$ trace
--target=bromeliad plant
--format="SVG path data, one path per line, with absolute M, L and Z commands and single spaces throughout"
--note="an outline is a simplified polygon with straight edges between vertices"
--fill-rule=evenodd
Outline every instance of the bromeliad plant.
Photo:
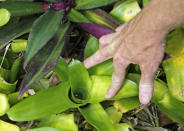
M 110 107 L 105 110 L 100 103 L 106 100 L 104 96 L 111 83 L 111 77 L 113 70 L 113 64 L 111 59 L 87 70 L 79 60 L 73 60 L 68 65 L 60 55 L 64 45 L 68 43 L 67 38 L 73 24 L 77 24 L 91 34 L 84 50 L 84 58 L 89 57 L 98 50 L 99 46 L 98 38 L 106 34 L 112 33 L 116 27 L 128 21 L 136 15 L 141 10 L 136 0 L 129 0 L 116 2 L 118 0 L 66 0 L 46 0 L 42 2 L 10 1 L 0 3 L 0 7 L 7 11 L 11 14 L 11 18 L 9 22 L 4 22 L 2 27 L 0 27 L 0 48 L 7 47 L 12 40 L 11 49 L 14 53 L 25 51 L 24 60 L 24 67 L 26 73 L 21 84 L 19 98 L 23 95 L 27 98 L 27 94 L 23 94 L 31 87 L 35 90 L 40 90 L 35 94 L 20 102 L 14 100 L 18 97 L 18 93 L 9 95 L 15 91 L 16 84 L 5 88 L 0 88 L 0 103 L 4 107 L 0 111 L 0 115 L 7 113 L 10 120 L 17 121 L 23 121 L 40 120 L 40 123 L 37 125 L 38 129 L 33 129 L 33 131 L 39 130 L 44 131 L 70 130 L 74 131 L 78 130 L 74 120 L 73 114 L 57 114 L 62 112 L 66 113 L 69 109 L 77 108 L 87 122 L 91 124 L 96 129 L 100 131 L 105 131 L 134 130 L 131 124 L 123 123 L 119 123 L 123 113 L 140 106 L 137 95 L 140 75 L 134 72 L 136 71 L 131 71 L 131 66 L 127 72 L 126 79 L 121 89 L 116 96 L 111 99 L 114 103 L 114 107 Z M 172 55 L 174 51 L 170 43 L 179 36 L 174 34 L 180 34 L 182 39 L 182 34 L 183 30 L 180 29 L 173 32 L 168 38 L 168 44 L 165 52 L 173 58 L 164 61 L 163 64 L 167 77 L 169 90 L 165 82 L 155 78 L 155 87 L 152 102 L 156 104 L 162 112 L 163 112 L 174 121 L 184 125 L 184 121 L 182 97 L 178 97 L 176 93 L 181 93 L 183 84 L 179 75 L 170 75 L 171 69 L 182 71 L 183 67 L 182 47 L 181 54 Z M 46 79 L 54 71 L 62 82 L 50 89 Z M 12 74 L 17 74 L 23 55 L 16 60 L 11 68 Z M 8 71 L 1 69 L 1 76 L 10 83 L 16 82 L 16 75 L 11 75 L 10 78 L 5 75 Z M 114 7 L 110 14 L 101 9 L 92 9 L 98 7 L 107 5 L 115 2 Z M 14 40 L 20 37 L 26 37 L 29 32 L 28 40 Z M 12 126 L 10 130 L 19 130 L 16 126 Z M 149 1 L 143 1 L 144 6 Z M 9 109 L 9 103 L 14 106 Z M 177 82 L 177 89 L 173 92 Z M 177 43 L 182 41 L 179 38 Z M 173 61 L 177 61 L 176 65 Z M 0 122 L 0 126 L 4 121 Z M 3 130 L 7 130 L 6 126 Z M 6 64 L 4 59 L 4 64 Z

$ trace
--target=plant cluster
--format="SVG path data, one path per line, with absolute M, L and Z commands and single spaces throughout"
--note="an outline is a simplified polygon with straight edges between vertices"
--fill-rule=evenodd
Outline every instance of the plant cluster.
M 165 130 L 164 126 L 175 123 L 181 127 L 184 123 L 184 84 L 183 80 L 184 76 L 184 31 L 183 26 L 174 30 L 168 35 L 165 53 L 165 57 L 156 74 L 154 83 L 155 87 L 152 102 L 149 106 L 141 105 L 138 98 L 138 88 L 140 77 L 140 70 L 138 65 L 130 65 L 126 71 L 126 78 L 120 90 L 114 97 L 109 100 L 105 99 L 104 96 L 111 83 L 111 78 L 113 70 L 113 63 L 111 59 L 89 69 L 84 68 L 82 61 L 96 52 L 99 48 L 99 38 L 106 34 L 113 33 L 118 26 L 129 21 L 146 6 L 149 0 L 39 0 L 41 1 L 32 0 L 28 1 L 24 0 L 7 0 L 0 3 L 0 95 L 0 131 L 7 131 L 70 131 L 87 130 L 110 131 L 159 130 Z M 162 124 L 159 120 L 158 110 L 166 115 L 169 122 Z

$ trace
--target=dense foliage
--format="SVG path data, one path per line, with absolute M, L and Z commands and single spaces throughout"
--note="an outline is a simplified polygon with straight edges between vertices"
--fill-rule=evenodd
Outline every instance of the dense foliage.
M 89 130 L 108 131 L 159 130 L 163 130 L 167 128 L 172 130 L 181 129 L 184 124 L 184 103 L 184 84 L 183 80 L 184 76 L 184 56 L 183 52 L 184 48 L 184 29 L 181 27 L 174 30 L 168 35 L 165 53 L 165 57 L 156 74 L 154 83 L 155 87 L 151 105 L 141 105 L 138 99 L 138 88 L 140 77 L 140 70 L 138 65 L 131 65 L 127 68 L 125 81 L 117 95 L 107 101 L 104 96 L 111 83 L 111 78 L 113 70 L 113 64 L 112 59 L 95 66 L 87 70 L 83 65 L 82 61 L 97 51 L 99 47 L 99 38 L 104 35 L 114 32 L 116 27 L 129 21 L 146 6 L 149 0 L 49 0 L 42 0 L 38 1 L 34 0 L 27 1 L 21 0 L 7 0 L 0 3 L 0 69 L 0 131 L 22 131 L 26 130 L 33 131 L 68 131 Z

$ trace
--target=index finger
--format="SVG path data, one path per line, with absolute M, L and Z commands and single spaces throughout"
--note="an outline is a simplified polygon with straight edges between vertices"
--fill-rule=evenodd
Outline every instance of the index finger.
M 86 68 L 89 68 L 96 65 L 109 59 L 113 57 L 112 56 L 108 50 L 108 46 L 103 48 L 102 48 L 98 50 L 95 54 L 86 59 L 83 63 Z

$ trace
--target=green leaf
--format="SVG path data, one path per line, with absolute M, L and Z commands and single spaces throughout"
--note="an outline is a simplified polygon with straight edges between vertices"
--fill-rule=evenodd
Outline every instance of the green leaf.
M 70 63 L 68 67 L 69 67 L 69 81 L 71 86 L 72 96 L 72 97 L 75 102 L 79 102 L 79 104 L 82 100 L 83 102 L 89 99 L 90 98 L 90 94 L 91 84 L 92 86 L 91 80 L 87 71 L 87 70 L 81 62 L 77 60 L 72 60 L 72 62 Z
M 7 24 L 10 19 L 11 14 L 10 13 L 7 9 L 2 8 L 1 10 L 0 8 L 0 27 L 5 25 L 6 24 Z
M 47 126 L 55 128 L 60 130 L 61 131 L 78 131 L 78 128 L 74 120 L 74 114 L 63 114 L 65 113 L 61 114 L 53 115 L 47 117 L 43 119 L 42 119 L 38 125 L 38 127 L 45 127 Z
M 99 48 L 99 40 L 95 37 L 91 35 L 90 36 L 87 42 L 84 52 L 84 59 L 88 58 L 90 56 L 96 52 Z
M 0 93 L 0 106 L 1 108 L 0 108 L 0 116 L 3 116 L 9 108 L 10 106 L 8 102 L 8 98 L 7 95 Z M 0 129 L 1 129 L 1 126 Z M 1 123 L 1 122 L 0 123 Z M 1 125 L 1 124 L 0 124 Z
M 166 47 L 165 51 L 168 55 L 173 56 L 179 56 L 184 54 L 184 30 L 181 28 L 177 28 L 177 29 L 170 33 L 167 37 Z
M 124 113 L 137 107 L 141 105 L 140 101 L 139 103 L 139 98 L 137 97 L 129 97 L 131 98 L 126 98 L 118 100 L 114 102 L 114 107 L 119 111 L 122 113 Z
M 184 102 L 184 55 L 180 55 L 182 56 L 178 56 L 170 58 L 169 59 L 164 61 L 163 64 L 164 70 L 166 74 L 167 81 L 170 93 L 174 98 L 180 101 Z
M 91 89 L 90 94 L 89 94 L 91 99 L 89 101 L 90 103 L 94 103 L 99 102 L 106 100 L 104 97 L 104 96 L 106 93 L 111 84 L 112 80 L 112 76 L 97 76 L 93 75 L 92 77 L 91 75 L 92 85 Z M 138 94 L 138 86 L 134 81 L 127 79 L 126 78 L 118 93 L 112 98 L 110 99 L 113 100 L 119 100 L 119 99 L 131 97 L 139 95 Z
M 68 73 L 69 73 L 68 70 L 68 65 L 63 58 L 60 58 L 59 62 L 58 63 L 54 69 L 53 71 L 54 71 L 61 81 L 68 81 L 68 76 L 69 78 Z
M 124 2 L 128 0 L 120 0 L 114 4 L 113 7 L 114 8 L 115 8 Z M 139 1 L 140 0 L 138 0 L 138 1 Z
M 8 67 L 2 66 L 6 69 L 11 69 L 11 67 L 13 64 L 13 63 L 18 56 L 18 54 L 13 52 L 10 50 L 8 50 L 6 54 L 6 56 L 4 60 L 3 65 L 7 62 L 4 61 L 7 60 L 9 65 L 10 66 L 6 66 Z M 1 56 L 5 55 L 4 54 L 4 51 L 2 50 L 0 53 Z M 0 58 L 1 60 L 1 57 Z
M 163 99 L 163 97 L 168 91 L 167 84 L 161 80 L 160 79 L 156 79 L 155 81 L 154 79 L 154 90 L 152 100 L 154 102 L 158 101 Z M 127 76 L 127 79 L 134 81 L 138 86 L 139 84 L 140 78 L 141 78 L 140 74 L 133 73 L 129 73 Z
M 26 51 L 27 44 L 27 40 L 21 39 L 16 39 L 18 40 L 13 40 L 13 42 L 11 44 L 11 50 L 16 53 Z
M 20 19 L 20 17 L 11 17 L 11 18 L 7 24 L 2 27 L 0 27 L 0 31 L 1 30 L 7 27 L 8 26 L 18 23 Z
M 88 103 L 93 103 L 100 102 L 106 100 L 104 97 L 104 96 L 106 93 L 111 84 L 112 80 L 111 76 L 102 76 L 92 75 L 90 77 L 92 81 L 92 85 L 90 93 L 87 95 L 90 95 L 90 100 L 89 98 Z M 126 79 L 125 79 L 121 88 L 118 92 L 111 100 L 120 100 L 118 99 L 133 97 L 138 96 L 138 88 L 140 77 L 140 75 L 138 74 L 128 74 Z M 168 89 L 165 83 L 161 82 L 157 80 L 155 80 L 154 83 L 155 86 L 153 95 L 152 99 L 154 102 L 159 100 L 163 99 L 164 94 L 168 91 Z
M 0 70 L 0 74 L 2 78 L 6 81 L 9 81 L 9 79 L 11 76 L 11 71 L 3 68 L 1 66 Z
M 111 15 L 122 24 L 129 21 L 138 14 L 141 10 L 141 8 L 140 8 L 138 3 L 137 0 L 128 0 L 124 2 L 123 2 L 114 8 L 110 13 L 110 15 Z
M 159 101 L 155 103 L 164 114 L 165 114 L 171 119 L 175 122 L 177 122 L 183 125 L 184 125 L 184 112 L 183 114 L 184 105 L 183 103 L 179 101 L 172 97 L 169 93 L 165 93 L 165 94 L 162 100 Z
M 61 131 L 57 129 L 56 128 L 48 127 L 47 127 L 42 127 L 40 128 L 30 129 L 26 131 Z
M 4 8 L 8 10 L 9 12 L 10 10 L 11 16 L 22 16 L 36 14 L 36 13 L 40 13 L 44 12 L 44 10 L 42 6 L 39 4 L 42 4 L 38 2 L 34 2 L 20 1 L 8 1 L 0 3 L 0 8 Z
M 72 21 L 73 22 L 77 22 L 88 23 L 92 23 L 87 19 L 89 18 L 86 18 L 83 14 L 76 10 L 72 8 L 70 11 L 71 12 L 68 12 L 67 16 L 68 20 Z
M 13 124 L 0 120 L 0 127 L 1 131 L 20 131 L 19 127 Z
M 117 0 L 75 0 L 76 6 L 75 8 L 78 9 L 87 9 L 96 8 L 101 6 L 105 6 L 114 2 L 119 1 Z
M 72 102 L 68 96 L 69 96 L 70 86 L 68 82 L 64 82 L 54 87 L 46 89 L 36 93 L 36 94 L 25 99 L 14 106 L 9 110 L 8 111 L 7 113 L 10 119 L 14 121 L 23 121 L 36 120 L 47 116 L 53 114 L 59 113 L 67 110 L 68 109 L 77 107 L 81 105 L 82 104 L 76 104 Z
M 1 31 L 0 29 L 0 49 L 7 45 L 10 41 L 24 34 L 29 32 L 32 26 L 33 22 L 35 19 L 35 17 L 30 17 L 32 18 L 27 18 L 23 20 L 22 21 L 12 25 L 7 26 L 7 27 L 2 29 Z
M 172 120 L 177 122 L 183 124 L 184 120 L 184 116 L 182 112 L 183 112 L 184 104 L 181 102 L 172 97 L 168 91 L 167 85 L 162 81 L 160 80 L 155 80 L 154 83 L 154 93 L 152 99 L 153 102 L 158 106 L 160 110 L 172 119 Z M 140 75 L 136 74 L 131 74 L 127 76 L 133 80 L 137 83 L 138 83 L 140 79 Z
M 23 98 L 28 97 L 28 94 L 26 93 L 24 93 L 22 97 L 19 99 L 18 98 L 19 92 L 14 92 L 10 94 L 8 94 L 8 99 L 10 106 L 13 106 L 14 105 L 23 99 Z
M 93 10 L 85 10 L 83 13 L 89 20 L 96 24 L 102 25 L 107 27 L 113 29 L 113 30 L 119 26 L 120 26 L 120 23 L 117 21 L 109 14 L 103 10 L 101 9 L 97 9 Z
M 37 19 L 34 23 L 30 34 L 28 40 L 28 44 L 27 49 L 25 54 L 24 69 L 26 66 L 39 50 L 51 39 L 56 32 L 61 22 L 61 20 L 64 14 L 64 12 L 63 10 L 57 11 L 55 11 L 51 9 L 52 10 L 49 10 Z
M 27 72 L 25 77 L 21 85 L 21 88 L 20 95 L 26 91 L 26 90 L 30 88 L 43 77 L 48 73 L 53 70 L 53 69 L 57 63 L 58 62 L 61 51 L 64 44 L 63 45 L 64 36 L 65 36 L 68 29 L 70 25 L 70 23 L 68 23 L 60 26 L 58 30 L 52 39 L 34 56 L 27 70 Z
M 108 115 L 103 108 L 99 103 L 95 103 L 97 104 L 90 104 L 85 107 L 78 108 L 80 112 L 87 121 L 89 123 L 93 126 L 99 131 L 115 131 L 114 127 L 113 126 L 112 122 L 109 117 Z
M 114 70 L 113 67 L 113 63 L 112 59 L 110 59 L 106 61 L 97 65 L 92 67 L 88 69 L 89 74 L 92 75 L 99 75 L 108 76 L 112 76 L 113 70 Z
M 36 92 L 46 89 L 50 87 L 50 80 L 48 79 L 44 79 L 46 78 L 42 79 L 33 86 L 32 89 Z M 24 94 L 25 94 L 25 93 L 24 92 Z
M 113 124 L 118 123 L 119 123 L 122 117 L 122 113 L 114 107 L 112 106 L 105 109 L 105 110 L 107 113 Z
M 11 68 L 11 74 L 9 82 L 12 83 L 16 81 L 16 78 L 20 68 L 22 65 L 23 55 L 23 53 L 20 57 L 15 60 Z
M 0 76 L 0 92 L 3 93 L 8 94 L 14 92 L 16 88 L 17 81 L 12 84 L 11 84 L 7 82 Z
M 135 131 L 137 130 L 133 129 L 133 126 L 131 124 L 127 123 L 118 123 L 120 124 L 115 124 L 114 126 L 116 131 Z
M 4 69 L 9 69 L 10 65 L 8 59 L 6 57 L 4 58 L 2 57 L 4 53 L 4 51 L 2 52 L 3 53 L 2 56 L 0 56 L 0 60 L 2 62 L 2 60 L 3 60 L 2 66 L 1 67 L 3 67 Z M 3 59 L 4 59 L 4 60 Z

